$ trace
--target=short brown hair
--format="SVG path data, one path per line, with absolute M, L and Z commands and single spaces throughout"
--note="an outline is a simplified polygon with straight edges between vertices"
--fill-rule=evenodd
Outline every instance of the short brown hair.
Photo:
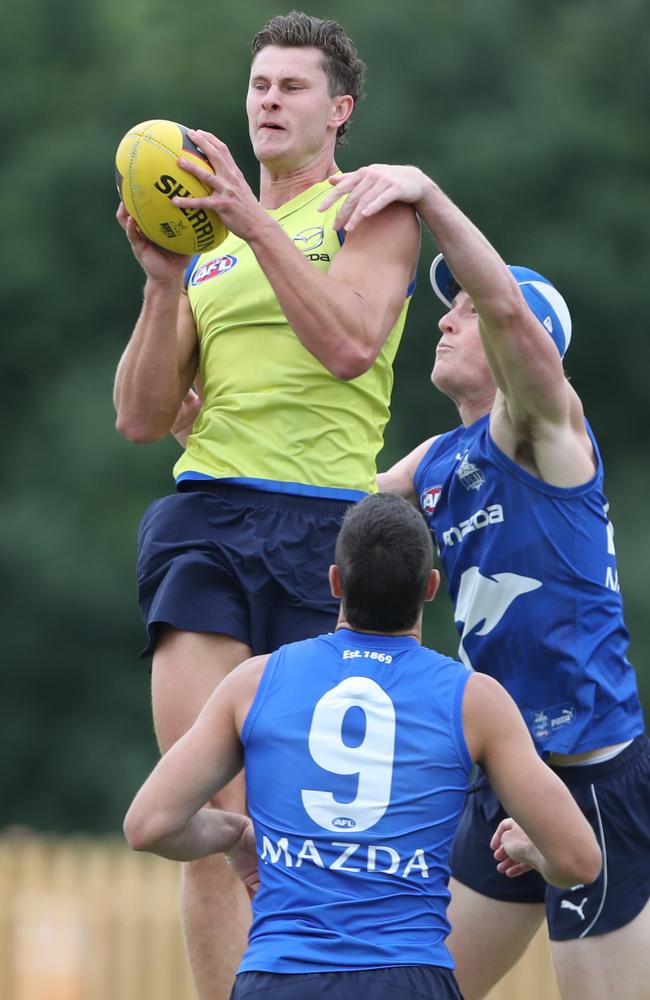
M 351 627 L 380 633 L 405 630 L 414 626 L 422 609 L 433 564 L 433 547 L 430 533 L 422 515 L 402 497 L 389 493 L 370 494 L 346 512 L 336 545 L 335 560 L 338 567 L 342 592 L 342 606 L 345 618 Z
M 351 95 L 355 105 L 363 98 L 366 67 L 352 42 L 340 24 L 333 20 L 323 20 L 295 10 L 285 15 L 279 15 L 270 19 L 262 30 L 256 34 L 252 41 L 251 48 L 253 59 L 265 46 L 272 45 L 283 47 L 314 47 L 320 49 L 325 58 L 323 68 L 328 78 L 330 96 Z M 349 119 L 337 129 L 337 141 L 341 141 L 348 128 Z

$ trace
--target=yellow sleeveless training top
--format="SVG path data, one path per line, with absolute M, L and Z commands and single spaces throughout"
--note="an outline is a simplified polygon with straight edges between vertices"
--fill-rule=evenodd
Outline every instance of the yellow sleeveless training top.
M 173 469 L 178 483 L 187 479 L 216 479 L 260 489 L 326 498 L 355 499 L 375 489 L 375 460 L 383 442 L 383 431 L 388 419 L 393 378 L 392 365 L 400 341 L 413 288 L 405 289 L 405 306 L 371 370 L 351 381 L 338 380 L 304 347 L 289 326 L 271 286 L 247 243 L 231 233 L 217 249 L 198 256 L 189 267 L 188 295 L 199 338 L 200 361 L 199 368 L 204 400 L 185 451 Z M 331 187 L 327 181 L 316 184 L 269 214 L 276 219 L 298 248 L 319 269 L 325 273 L 342 243 L 332 227 L 338 207 L 319 214 L 317 207 Z

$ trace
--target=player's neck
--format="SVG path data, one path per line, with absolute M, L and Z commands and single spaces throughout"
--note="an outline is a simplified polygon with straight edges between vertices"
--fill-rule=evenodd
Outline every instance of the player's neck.
M 485 392 L 475 392 L 464 397 L 460 392 L 456 394 L 446 393 L 452 400 L 456 406 L 462 422 L 466 428 L 487 414 L 491 412 L 495 399 L 495 392 L 490 386 Z
M 415 625 L 408 629 L 392 631 L 380 631 L 368 629 L 363 629 L 349 623 L 344 616 L 340 614 L 335 630 L 346 629 L 364 635 L 368 635 L 380 637 L 397 637 L 399 636 L 415 638 L 420 644 L 422 640 L 422 630 L 421 615 Z
M 293 170 L 274 170 L 273 165 L 260 164 L 260 204 L 264 209 L 271 210 L 279 208 L 290 201 L 315 184 L 322 182 L 337 172 L 338 169 L 331 152 L 320 154 L 316 159 Z

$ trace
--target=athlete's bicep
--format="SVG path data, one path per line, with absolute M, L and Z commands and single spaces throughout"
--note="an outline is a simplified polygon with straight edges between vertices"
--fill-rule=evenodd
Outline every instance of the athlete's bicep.
M 380 492 L 390 492 L 399 494 L 415 506 L 419 503 L 414 478 L 418 466 L 437 436 L 435 436 L 424 441 L 385 472 L 377 474 L 377 484 Z
M 361 298 L 368 329 L 375 343 L 381 347 L 395 324 L 414 281 L 420 244 L 420 229 L 414 210 L 408 205 L 397 203 L 389 206 L 377 215 L 366 220 L 345 238 L 345 242 L 333 261 L 328 273 L 332 280 L 344 284 Z

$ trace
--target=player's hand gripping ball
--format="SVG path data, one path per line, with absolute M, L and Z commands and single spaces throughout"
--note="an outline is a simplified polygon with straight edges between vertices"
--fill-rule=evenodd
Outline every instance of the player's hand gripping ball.
M 203 168 L 213 172 L 213 168 L 202 150 L 191 141 L 184 126 L 165 120 L 150 120 L 137 125 L 130 129 L 120 142 L 116 154 L 116 177 L 119 194 L 128 212 L 135 220 L 142 233 L 160 247 L 184 255 L 192 255 L 213 249 L 224 240 L 228 232 L 217 213 L 200 208 L 178 207 L 171 202 L 172 197 L 201 197 L 211 193 L 211 189 L 193 175 L 177 166 L 178 157 L 194 160 Z

